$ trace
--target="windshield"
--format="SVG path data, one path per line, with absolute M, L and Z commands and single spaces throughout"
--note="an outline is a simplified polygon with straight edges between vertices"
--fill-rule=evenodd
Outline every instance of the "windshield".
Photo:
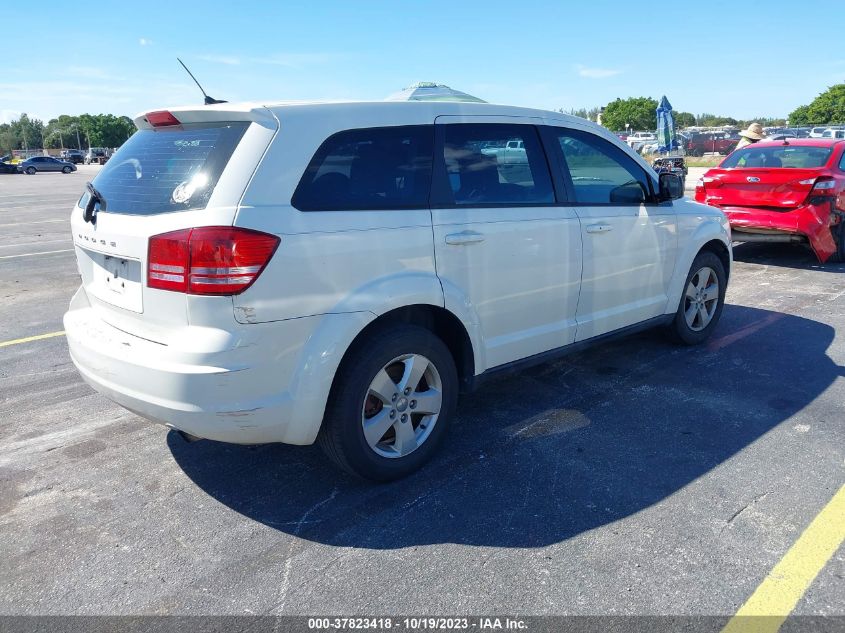
M 733 152 L 721 164 L 721 168 L 793 168 L 797 169 L 820 168 L 826 164 L 832 152 L 832 148 L 788 145 L 762 148 L 753 145 Z
M 104 212 L 134 215 L 148 215 L 205 208 L 221 174 L 249 124 L 245 123 L 219 123 L 139 130 L 112 156 L 92 182 L 105 201 Z M 79 202 L 83 208 L 89 199 L 87 192 Z

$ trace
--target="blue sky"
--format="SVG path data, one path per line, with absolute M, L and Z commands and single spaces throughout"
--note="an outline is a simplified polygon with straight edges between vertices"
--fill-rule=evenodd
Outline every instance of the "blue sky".
M 600 106 L 617 97 L 667 95 L 676 110 L 721 114 L 744 118 L 761 115 L 784 116 L 831 85 L 845 81 L 845 49 L 840 27 L 845 23 L 845 3 L 832 1 L 783 2 L 665 2 L 673 9 L 671 17 L 662 12 L 661 3 L 599 2 L 400 1 L 216 2 L 146 1 L 142 3 L 79 2 L 30 4 L 15 2 L 3 7 L 3 63 L 0 67 L 0 123 L 24 111 L 45 120 L 62 113 L 105 112 L 130 115 L 168 105 L 201 103 L 201 96 L 174 58 L 181 56 L 211 95 L 226 100 L 345 99 L 379 99 L 416 81 L 438 81 L 493 102 L 553 109 Z

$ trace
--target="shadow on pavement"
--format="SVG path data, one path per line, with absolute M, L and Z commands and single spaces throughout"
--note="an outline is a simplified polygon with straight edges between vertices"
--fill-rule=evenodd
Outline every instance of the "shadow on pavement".
M 778 243 L 742 243 L 733 245 L 734 261 L 806 270 L 817 270 L 825 272 L 845 272 L 845 264 L 837 262 L 832 258 L 822 265 L 809 247 L 800 244 Z
M 804 318 L 728 304 L 712 342 L 696 348 L 674 347 L 658 330 L 606 345 L 489 384 L 461 401 L 458 417 L 437 459 L 410 478 L 382 486 L 352 480 L 334 469 L 317 448 L 274 445 L 243 447 L 206 441 L 187 444 L 175 433 L 168 434 L 169 449 L 185 473 L 212 498 L 245 516 L 289 534 L 332 545 L 382 549 L 445 543 L 522 548 L 546 546 L 634 514 L 664 499 L 716 467 L 809 404 L 843 372 L 825 353 L 834 338 L 833 328 Z

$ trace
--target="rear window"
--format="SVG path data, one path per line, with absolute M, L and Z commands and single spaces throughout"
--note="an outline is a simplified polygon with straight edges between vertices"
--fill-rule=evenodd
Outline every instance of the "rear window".
M 108 161 L 93 181 L 94 186 L 106 201 L 103 211 L 132 215 L 148 215 L 205 208 L 221 174 L 249 124 L 245 122 L 192 125 L 137 131 Z M 80 201 L 80 206 L 86 206 L 88 193 Z
M 721 165 L 722 168 L 794 168 L 798 169 L 819 168 L 826 164 L 832 152 L 832 148 L 788 145 L 762 148 L 752 145 L 734 152 L 725 159 Z
M 294 194 L 292 201 L 293 206 L 302 211 L 413 209 L 428 208 L 433 146 L 433 125 L 355 129 L 336 134 L 327 139 L 318 150 L 306 170 Z

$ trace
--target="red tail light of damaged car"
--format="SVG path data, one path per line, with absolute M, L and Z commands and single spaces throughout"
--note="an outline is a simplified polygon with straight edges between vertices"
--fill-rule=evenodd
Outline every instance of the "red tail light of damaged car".
M 147 277 L 147 287 L 199 295 L 232 295 L 242 293 L 257 279 L 270 260 L 280 241 L 277 236 L 252 230 L 234 227 L 201 227 L 157 235 L 150 238 Z

